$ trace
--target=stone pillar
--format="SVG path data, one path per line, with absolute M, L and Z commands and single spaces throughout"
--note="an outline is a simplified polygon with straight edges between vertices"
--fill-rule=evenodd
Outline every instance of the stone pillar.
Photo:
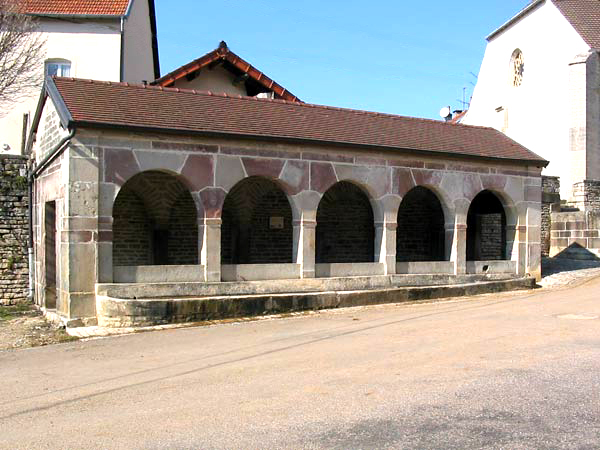
M 522 225 L 506 225 L 506 236 L 507 240 L 506 247 L 506 260 L 516 261 L 516 274 L 521 275 L 525 274 L 526 237 L 525 230 L 526 232 L 526 226 Z
M 539 204 L 533 203 L 529 205 L 527 213 L 527 223 L 524 237 L 526 242 L 526 251 L 525 272 L 536 278 L 537 281 L 541 280 L 541 212 Z
M 387 275 L 396 273 L 396 241 L 397 223 L 393 222 L 375 223 L 375 262 L 383 263 L 385 267 L 385 274 Z
M 301 266 L 301 278 L 315 278 L 316 228 L 316 220 L 299 220 L 294 222 L 294 261 Z
M 221 226 L 222 220 L 219 218 L 205 218 L 202 227 L 201 225 L 202 237 L 201 264 L 204 266 L 204 278 L 206 282 L 217 282 L 221 281 Z
M 466 274 L 467 271 L 466 266 L 466 251 L 467 231 L 467 227 L 466 223 L 460 223 L 458 220 L 454 227 L 454 238 L 452 242 L 451 261 L 454 262 L 454 271 L 455 275 Z
M 112 283 L 113 281 L 113 217 L 107 216 L 109 217 L 98 217 L 98 283 Z

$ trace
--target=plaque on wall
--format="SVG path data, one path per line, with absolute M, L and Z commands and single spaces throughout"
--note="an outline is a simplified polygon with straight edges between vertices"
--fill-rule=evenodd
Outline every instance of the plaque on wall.
M 284 227 L 284 218 L 282 217 L 273 216 L 271 217 L 270 218 L 270 229 L 283 229 Z

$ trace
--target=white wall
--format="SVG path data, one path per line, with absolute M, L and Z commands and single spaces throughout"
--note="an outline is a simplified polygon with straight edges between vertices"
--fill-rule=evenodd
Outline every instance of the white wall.
M 498 35 L 492 38 L 487 46 L 469 111 L 462 123 L 476 125 L 489 126 L 502 130 L 506 111 L 508 126 L 506 134 L 551 162 L 543 174 L 561 176 L 561 193 L 565 199 L 570 195 L 571 186 L 569 147 L 569 65 L 578 54 L 587 52 L 589 47 L 550 1 L 546 2 Z M 509 86 L 509 66 L 512 53 L 517 47 L 523 52 L 525 67 L 524 79 L 520 87 Z M 503 107 L 505 111 L 495 112 L 497 107 Z
M 95 21 L 42 19 L 39 28 L 45 39 L 45 59 L 66 59 L 71 61 L 71 69 L 70 76 L 75 77 L 111 81 L 120 81 L 120 20 L 113 20 Z M 23 114 L 28 113 L 32 119 L 37 105 L 37 101 L 40 93 L 36 91 L 31 97 L 20 102 L 7 109 L 0 119 L 0 149 L 5 143 L 11 147 L 10 153 L 20 153 L 21 149 L 23 122 Z M 40 67 L 40 72 L 45 69 Z
M 154 64 L 152 44 L 152 35 L 148 0 L 134 0 L 132 6 L 130 13 L 125 22 L 124 37 L 124 81 L 138 83 L 144 81 L 152 82 L 155 78 L 154 73 Z

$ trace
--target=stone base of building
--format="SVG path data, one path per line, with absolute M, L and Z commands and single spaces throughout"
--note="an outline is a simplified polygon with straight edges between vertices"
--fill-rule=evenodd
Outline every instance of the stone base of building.
M 504 273 L 482 275 L 403 275 L 336 278 L 305 280 L 286 280 L 254 282 L 210 283 L 108 284 L 97 284 L 96 304 L 98 325 L 105 327 L 136 327 L 266 315 L 357 306 L 414 301 L 534 288 L 536 279 Z

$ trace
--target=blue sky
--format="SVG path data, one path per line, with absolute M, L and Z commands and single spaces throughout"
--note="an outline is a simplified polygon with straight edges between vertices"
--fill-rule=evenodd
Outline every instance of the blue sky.
M 380 0 L 363 1 L 315 0 L 292 1 L 250 0 L 156 0 L 161 70 L 164 74 L 216 48 L 221 40 L 225 40 L 232 50 L 306 102 L 421 117 L 438 118 L 440 107 L 450 105 L 454 110 L 461 107 L 463 88 L 467 87 L 467 100 L 472 91 L 485 49 L 485 36 L 527 5 L 528 0 L 442 1 L 415 2 Z

